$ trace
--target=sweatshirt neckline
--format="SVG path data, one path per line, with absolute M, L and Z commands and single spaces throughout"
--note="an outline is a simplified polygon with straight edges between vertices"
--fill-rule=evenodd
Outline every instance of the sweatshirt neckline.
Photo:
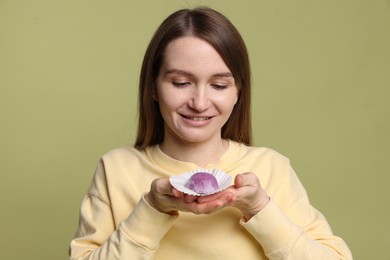
M 173 158 L 164 153 L 160 148 L 158 144 L 147 148 L 146 153 L 150 159 L 152 161 L 160 167 L 165 169 L 173 174 L 177 174 L 182 172 L 189 171 L 200 168 L 209 169 L 215 169 L 217 168 L 222 169 L 226 168 L 236 161 L 239 157 L 240 149 L 240 145 L 236 142 L 228 140 L 229 146 L 227 150 L 220 158 L 217 163 L 208 164 L 207 166 L 203 167 L 191 162 L 180 161 Z

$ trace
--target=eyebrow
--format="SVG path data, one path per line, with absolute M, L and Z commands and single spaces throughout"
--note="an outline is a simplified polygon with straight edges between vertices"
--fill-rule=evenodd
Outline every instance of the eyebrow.
M 186 71 L 175 69 L 170 69 L 165 72 L 166 75 L 171 74 L 176 74 L 188 76 L 192 77 L 195 76 L 191 73 Z M 222 73 L 217 73 L 212 75 L 212 77 L 233 77 L 232 73 L 230 72 L 220 72 Z

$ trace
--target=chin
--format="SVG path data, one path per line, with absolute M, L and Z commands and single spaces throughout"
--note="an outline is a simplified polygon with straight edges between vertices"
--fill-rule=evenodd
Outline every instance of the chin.
M 181 136 L 180 139 L 184 142 L 182 143 L 193 144 L 198 144 L 205 143 L 213 139 L 212 136 L 200 136 L 192 135 L 190 136 Z
M 209 131 L 212 129 L 192 129 L 178 128 L 174 130 L 176 131 L 166 131 L 166 134 L 170 133 L 171 137 L 178 140 L 183 143 L 186 144 L 198 144 L 205 143 L 209 142 L 209 141 L 217 138 L 221 138 L 221 133 L 217 131 L 218 132 Z

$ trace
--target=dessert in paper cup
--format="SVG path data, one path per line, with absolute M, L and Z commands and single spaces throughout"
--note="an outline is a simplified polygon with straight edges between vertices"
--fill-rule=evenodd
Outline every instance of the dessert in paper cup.
M 226 173 L 221 170 L 217 169 L 212 170 L 204 169 L 197 169 L 190 172 L 186 172 L 181 174 L 170 177 L 169 180 L 172 186 L 178 190 L 186 194 L 198 196 L 204 196 L 213 194 L 221 191 L 225 189 L 230 185 L 232 181 L 232 177 Z

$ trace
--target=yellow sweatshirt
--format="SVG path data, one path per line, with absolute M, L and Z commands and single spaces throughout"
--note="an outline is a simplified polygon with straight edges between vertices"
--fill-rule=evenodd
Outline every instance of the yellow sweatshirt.
M 322 214 L 310 205 L 306 192 L 291 167 L 288 159 L 271 149 L 250 147 L 229 140 L 229 149 L 220 159 L 218 163 L 201 168 L 213 169 L 218 168 L 230 174 L 234 178 L 238 173 L 253 172 L 258 176 L 261 184 L 271 198 L 270 203 L 260 212 L 245 223 L 240 211 L 230 206 L 210 215 L 198 215 L 182 212 L 177 216 L 173 216 L 159 212 L 150 206 L 143 197 L 144 193 L 149 191 L 151 182 L 156 178 L 162 177 L 167 178 L 174 175 L 193 170 L 200 167 L 192 163 L 178 161 L 166 155 L 155 145 L 141 152 L 131 147 L 116 149 L 103 156 L 99 162 L 92 182 L 81 206 L 79 226 L 74 238 L 70 244 L 70 259 L 163 259 L 221 259 L 225 260 L 232 259 L 276 259 L 311 260 L 352 259 L 351 253 L 342 239 L 334 235 Z

